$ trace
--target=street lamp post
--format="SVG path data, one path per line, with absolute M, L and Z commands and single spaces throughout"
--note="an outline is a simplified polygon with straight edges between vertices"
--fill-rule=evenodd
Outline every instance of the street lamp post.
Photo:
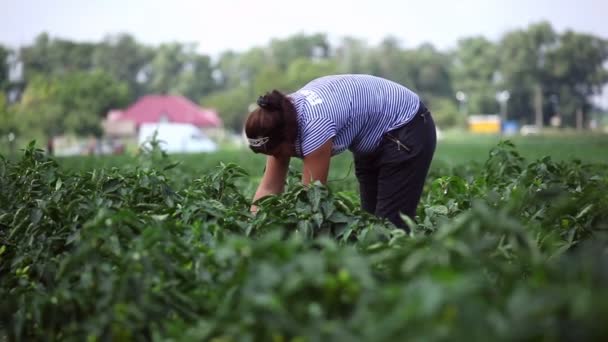
M 508 90 L 504 90 L 497 93 L 496 94 L 496 100 L 499 102 L 500 106 L 500 119 L 501 125 L 500 132 L 502 136 L 502 134 L 503 128 L 507 118 L 507 115 L 508 101 L 510 97 L 510 94 Z
M 467 94 L 462 91 L 457 91 L 456 94 L 456 99 L 458 100 L 459 104 L 459 110 L 461 114 L 466 116 L 466 110 Z
M 14 157 L 15 153 L 15 141 L 16 137 L 14 133 L 11 130 L 7 136 L 7 137 L 9 144 L 9 152 L 11 157 Z

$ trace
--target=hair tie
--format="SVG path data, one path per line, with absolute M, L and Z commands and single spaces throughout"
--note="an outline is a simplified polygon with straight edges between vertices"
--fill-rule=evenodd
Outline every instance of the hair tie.
M 264 145 L 269 141 L 269 137 L 261 137 L 253 139 L 249 138 L 248 141 L 250 146 L 255 147 L 260 147 Z

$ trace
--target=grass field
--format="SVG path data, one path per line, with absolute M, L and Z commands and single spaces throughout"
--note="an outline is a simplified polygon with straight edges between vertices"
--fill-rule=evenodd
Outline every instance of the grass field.
M 554 160 L 568 161 L 578 159 L 587 163 L 608 163 L 608 135 L 590 134 L 564 134 L 564 135 L 524 136 L 504 137 L 514 143 L 518 152 L 529 162 L 549 155 Z M 250 182 L 239 182 L 245 193 L 252 194 L 262 175 L 266 156 L 257 155 L 246 149 L 230 149 L 208 154 L 169 155 L 169 160 L 180 163 L 172 172 L 172 180 L 178 189 L 214 169 L 221 163 L 234 163 L 245 169 L 250 174 Z M 436 153 L 431 168 L 429 180 L 449 174 L 454 167 L 466 167 L 485 162 L 489 155 L 489 151 L 502 139 L 498 136 L 455 133 L 446 133 L 438 143 Z M 119 156 L 85 156 L 58 158 L 60 166 L 67 171 L 74 171 L 116 167 L 121 169 L 140 165 L 136 156 L 128 154 Z M 349 151 L 332 158 L 328 185 L 337 190 L 357 191 L 357 183 L 354 173 L 353 157 Z M 301 170 L 301 161 L 294 158 L 291 165 L 294 170 Z
M 514 143 L 519 153 L 529 161 L 547 156 L 555 160 L 569 161 L 575 159 L 590 163 L 608 163 L 608 135 L 592 134 L 568 134 L 564 135 L 525 136 L 504 137 Z M 432 167 L 434 169 L 474 163 L 482 163 L 487 159 L 490 149 L 502 139 L 498 136 L 486 135 L 474 135 L 458 133 L 447 133 L 438 143 Z M 182 162 L 178 168 L 187 174 L 194 176 L 204 173 L 217 166 L 220 162 L 229 163 L 235 163 L 244 168 L 254 179 L 262 175 L 265 157 L 261 155 L 256 155 L 247 149 L 239 150 L 232 149 L 210 154 L 174 155 L 169 156 L 172 160 Z M 62 167 L 74 170 L 85 170 L 102 167 L 123 167 L 136 164 L 136 156 L 130 155 L 121 156 L 91 156 L 60 158 Z M 333 158 L 330 173 L 330 180 L 346 179 L 350 182 L 355 179 L 352 170 L 352 156 L 349 151 Z M 294 160 L 292 166 L 297 168 L 301 165 L 300 160 Z
M 608 163 L 608 134 L 561 134 L 530 136 L 521 136 L 505 137 L 513 142 L 521 155 L 527 159 L 535 159 L 548 156 L 556 160 L 567 160 L 578 159 L 591 163 Z M 489 149 L 502 139 L 498 136 L 486 135 L 470 135 L 458 133 L 452 134 L 448 133 L 443 140 L 438 143 L 437 160 L 454 165 L 472 161 L 482 162 L 486 160 Z

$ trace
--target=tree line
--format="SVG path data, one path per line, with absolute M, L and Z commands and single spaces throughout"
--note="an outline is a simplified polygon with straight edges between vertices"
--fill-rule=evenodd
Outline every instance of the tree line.
M 42 137 L 66 133 L 101 135 L 100 119 L 112 108 L 123 108 L 146 93 L 182 94 L 203 106 L 217 109 L 227 128 L 240 131 L 249 105 L 261 94 L 275 88 L 289 93 L 316 77 L 336 73 L 366 73 L 381 76 L 403 84 L 419 93 L 433 111 L 439 125 L 444 127 L 464 124 L 467 114 L 491 114 L 504 110 L 508 119 L 525 124 L 547 125 L 552 117 L 559 117 L 565 126 L 584 126 L 592 109 L 591 96 L 599 93 L 608 80 L 608 41 L 601 37 L 573 31 L 558 32 L 547 22 L 539 22 L 524 28 L 507 32 L 496 42 L 481 36 L 460 39 L 452 50 L 442 51 L 430 44 L 404 48 L 395 37 L 388 36 L 376 46 L 354 37 L 345 37 L 333 45 L 325 34 L 297 34 L 284 39 L 274 39 L 264 46 L 258 46 L 242 52 L 226 50 L 215 59 L 197 52 L 196 45 L 176 42 L 152 46 L 141 43 L 129 34 L 111 35 L 99 42 L 77 42 L 41 34 L 29 45 L 15 49 L 0 45 L 0 82 L 0 134 L 14 133 Z M 501 108 L 497 94 L 506 92 L 510 95 Z

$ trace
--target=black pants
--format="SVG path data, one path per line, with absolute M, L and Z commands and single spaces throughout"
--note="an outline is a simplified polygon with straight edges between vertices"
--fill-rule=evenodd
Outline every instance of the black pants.
M 407 229 L 405 222 L 401 219 L 400 214 L 404 214 L 415 220 L 416 211 L 434 153 L 436 146 L 436 136 L 435 125 L 430 112 L 421 102 L 419 111 L 414 118 L 404 126 L 389 132 L 384 135 L 380 145 L 374 152 L 367 154 L 355 154 L 355 171 L 360 187 L 360 193 L 362 208 L 366 211 L 388 220 L 398 227 Z

